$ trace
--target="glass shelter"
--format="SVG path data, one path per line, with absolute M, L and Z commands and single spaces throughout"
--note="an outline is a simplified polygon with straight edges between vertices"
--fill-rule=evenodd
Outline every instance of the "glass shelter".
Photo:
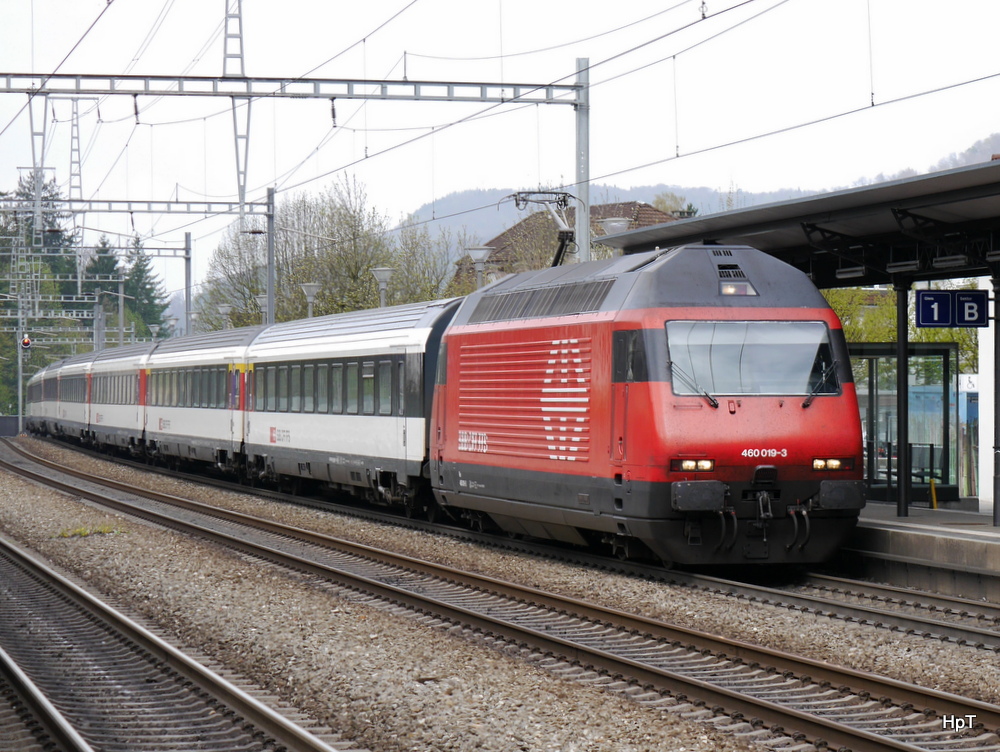
M 956 502 L 959 498 L 958 470 L 959 466 L 958 351 L 956 343 L 910 343 L 908 377 L 909 402 L 908 447 L 912 484 L 911 501 L 918 503 Z M 876 501 L 896 502 L 899 482 L 897 467 L 901 449 L 897 440 L 897 368 L 895 343 L 853 343 L 849 345 L 864 434 L 867 498 Z

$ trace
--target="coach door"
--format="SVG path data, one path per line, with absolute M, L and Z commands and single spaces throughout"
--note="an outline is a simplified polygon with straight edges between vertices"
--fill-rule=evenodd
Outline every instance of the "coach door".
M 378 361 L 374 364 L 376 371 L 374 375 L 377 383 L 378 404 L 377 408 L 381 425 L 385 427 L 385 435 L 392 443 L 392 448 L 386 455 L 390 457 L 406 457 L 406 443 L 405 424 L 403 413 L 405 403 L 402 391 L 405 385 L 405 378 L 402 359 L 392 358 Z

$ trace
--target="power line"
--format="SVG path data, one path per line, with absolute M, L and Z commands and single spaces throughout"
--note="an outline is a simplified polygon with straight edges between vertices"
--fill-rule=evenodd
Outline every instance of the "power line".
M 38 88 L 40 89 L 44 88 L 46 84 L 59 70 L 76 50 L 97 24 L 111 6 L 114 0 L 107 0 L 106 4 L 94 20 L 51 73 L 45 77 Z M 0 132 L 0 137 L 2 137 L 17 119 L 30 105 L 31 101 L 36 95 L 29 95 L 28 100 Z

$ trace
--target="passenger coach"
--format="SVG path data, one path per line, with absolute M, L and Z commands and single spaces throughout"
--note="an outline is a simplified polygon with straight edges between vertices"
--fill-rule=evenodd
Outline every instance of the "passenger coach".
M 259 334 L 247 350 L 247 368 L 252 377 L 252 395 L 245 416 L 246 458 L 249 472 L 261 478 L 289 477 L 312 480 L 367 496 L 371 501 L 401 505 L 413 512 L 431 497 L 418 498 L 419 488 L 427 488 L 428 418 L 440 340 L 459 302 L 447 300 L 354 312 L 272 325 Z

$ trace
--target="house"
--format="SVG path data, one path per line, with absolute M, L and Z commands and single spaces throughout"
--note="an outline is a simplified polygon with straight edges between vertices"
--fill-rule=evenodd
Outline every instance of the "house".
M 492 249 L 485 263 L 484 279 L 488 282 L 510 273 L 544 268 L 552 265 L 559 243 L 559 229 L 554 219 L 548 211 L 537 211 L 483 245 Z M 662 211 L 645 202 L 631 201 L 590 206 L 593 258 L 610 257 L 615 250 L 600 245 L 600 237 L 605 234 L 600 221 L 619 217 L 628 221 L 628 226 L 617 231 L 631 230 L 676 221 L 677 216 Z M 456 293 L 467 292 L 475 287 L 476 277 L 472 260 L 466 254 L 456 262 L 456 273 L 451 287 Z M 568 226 L 573 229 L 575 221 L 575 206 L 566 208 L 565 216 Z M 573 257 L 569 255 L 563 263 L 570 261 Z M 568 250 L 571 254 L 574 249 L 571 245 Z

